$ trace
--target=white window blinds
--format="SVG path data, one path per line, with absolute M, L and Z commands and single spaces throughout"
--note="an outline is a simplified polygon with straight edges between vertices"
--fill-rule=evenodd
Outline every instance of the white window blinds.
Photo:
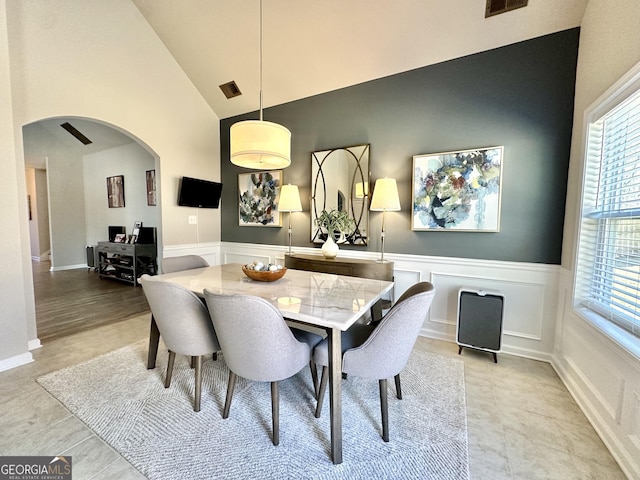
M 583 216 L 580 229 L 580 237 L 576 284 L 576 302 L 592 310 L 640 337 L 640 106 L 640 92 L 636 92 L 589 126 L 585 180 L 583 195 Z

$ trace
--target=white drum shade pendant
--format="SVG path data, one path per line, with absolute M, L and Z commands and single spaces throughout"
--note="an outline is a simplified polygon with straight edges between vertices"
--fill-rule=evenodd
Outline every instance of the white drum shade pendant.
M 249 120 L 236 123 L 230 127 L 230 159 L 233 164 L 241 167 L 253 169 L 278 169 L 288 167 L 291 162 L 291 132 L 284 126 L 263 120 L 262 67 L 262 13 L 263 9 L 262 0 L 260 0 L 260 96 L 260 113 L 259 120 Z
M 230 128 L 230 159 L 233 164 L 241 167 L 255 169 L 278 169 L 288 167 L 291 162 L 291 132 L 285 127 L 276 123 L 259 120 L 248 120 L 233 124 Z

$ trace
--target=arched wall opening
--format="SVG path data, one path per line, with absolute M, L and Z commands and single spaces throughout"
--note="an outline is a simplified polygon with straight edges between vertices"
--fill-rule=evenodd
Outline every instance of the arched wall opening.
M 86 246 L 108 239 L 108 225 L 123 225 L 130 234 L 135 222 L 143 222 L 144 226 L 156 227 L 160 244 L 162 237 L 162 225 L 160 183 L 160 164 L 158 154 L 130 133 L 114 125 L 95 119 L 76 117 L 54 117 L 33 122 L 23 127 L 23 143 L 26 167 L 46 172 L 47 182 L 45 195 L 38 191 L 26 193 L 32 203 L 30 225 L 38 223 L 38 210 L 42 210 L 40 203 L 46 200 L 48 206 L 51 267 L 53 271 L 86 267 Z M 107 178 L 119 176 L 124 180 L 124 206 L 109 206 L 107 187 Z M 150 192 L 147 187 L 147 176 L 155 177 L 156 192 Z M 41 244 L 47 244 L 42 239 L 44 233 L 37 229 Z M 35 229 L 29 228 L 33 235 Z

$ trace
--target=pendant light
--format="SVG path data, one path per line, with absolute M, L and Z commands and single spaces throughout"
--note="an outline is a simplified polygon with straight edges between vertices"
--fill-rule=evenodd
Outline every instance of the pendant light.
M 253 169 L 278 169 L 288 167 L 291 162 L 291 132 L 285 127 L 276 123 L 268 122 L 263 120 L 262 63 L 262 10 L 262 0 L 260 2 L 260 119 L 237 122 L 230 127 L 230 159 L 233 164 L 241 167 Z

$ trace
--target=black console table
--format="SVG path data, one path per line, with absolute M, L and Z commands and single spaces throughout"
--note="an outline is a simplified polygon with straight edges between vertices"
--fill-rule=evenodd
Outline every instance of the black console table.
M 98 272 L 101 278 L 110 278 L 137 285 L 137 280 L 141 275 L 146 274 L 155 275 L 157 272 L 157 247 L 155 243 L 151 244 L 132 244 L 109 242 L 99 242 L 97 247 L 98 259 Z

